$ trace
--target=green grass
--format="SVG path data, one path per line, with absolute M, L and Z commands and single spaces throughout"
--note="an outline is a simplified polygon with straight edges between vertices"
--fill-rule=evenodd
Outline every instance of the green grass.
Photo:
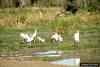
M 55 14 L 57 10 L 61 11 L 61 9 L 59 8 L 42 8 L 43 18 L 44 19 L 40 19 L 38 11 L 39 11 L 39 9 L 33 8 L 14 8 L 12 9 L 0 9 L 0 14 L 1 12 L 0 19 L 0 52 L 15 52 L 17 51 L 23 55 L 25 54 L 32 55 L 31 53 L 35 51 L 46 50 L 50 49 L 57 50 L 63 50 L 65 54 L 64 55 L 64 56 L 60 58 L 63 58 L 64 58 L 72 56 L 76 56 L 77 54 L 81 57 L 86 60 L 86 57 L 92 58 L 92 54 L 94 58 L 94 59 L 99 56 L 100 56 L 100 50 L 99 52 L 100 44 L 99 46 L 100 40 L 100 14 L 88 14 L 88 12 L 83 11 L 79 11 L 74 15 L 67 15 L 64 17 L 56 17 Z M 22 43 L 22 41 L 20 37 L 20 33 L 22 32 L 26 32 L 30 34 L 30 33 L 34 32 L 34 29 L 37 29 L 38 31 L 38 35 L 45 38 L 46 40 L 46 42 L 44 46 L 43 47 L 39 46 L 42 45 L 38 42 L 34 43 L 27 44 L 29 43 Z M 61 46 L 59 43 L 54 43 L 50 40 L 51 36 L 54 31 L 55 31 L 62 34 L 60 35 L 64 38 L 64 42 Z M 79 45 L 75 44 L 73 40 L 73 36 L 74 32 L 78 29 L 80 30 L 80 38 L 81 40 Z M 38 58 L 36 57 L 32 59 L 35 59 L 47 61 L 59 59 L 59 58 L 47 58 L 49 57 L 43 58 Z M 28 51 L 25 49 L 29 49 Z M 29 19 L 30 17 L 30 21 Z M 17 21 L 18 19 L 18 23 Z

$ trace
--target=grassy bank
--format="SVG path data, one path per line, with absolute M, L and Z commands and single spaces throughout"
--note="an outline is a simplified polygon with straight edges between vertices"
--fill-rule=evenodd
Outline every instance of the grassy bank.
M 14 29 L 20 29 L 37 28 L 38 25 L 39 30 L 41 29 L 42 31 L 41 26 L 44 26 L 48 29 L 46 30 L 51 29 L 52 29 L 59 32 L 64 33 L 68 33 L 72 31 L 70 30 L 77 29 L 93 27 L 98 25 L 99 27 L 100 23 L 100 14 L 98 13 L 96 14 L 88 12 L 81 10 L 79 10 L 76 14 L 72 15 L 74 14 L 67 14 L 64 10 L 63 8 L 58 8 L 54 7 L 48 8 L 41 8 L 34 7 L 29 8 L 16 8 L 0 9 L 1 16 L 0 14 L 0 26 L 1 26 Z M 60 12 L 65 13 L 65 15 L 61 17 L 56 15 Z M 42 19 L 39 12 L 40 10 L 42 14 Z M 44 27 L 43 29 L 45 30 Z

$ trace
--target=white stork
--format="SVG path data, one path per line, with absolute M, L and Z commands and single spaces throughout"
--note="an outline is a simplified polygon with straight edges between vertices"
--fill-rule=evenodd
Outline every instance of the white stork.
M 26 33 L 21 33 L 20 35 L 22 39 L 26 42 L 32 42 L 34 39 L 34 42 L 37 35 L 37 30 L 35 28 L 35 31 L 31 36 Z
M 79 43 L 80 39 L 79 38 L 79 30 L 77 30 L 77 31 L 74 35 L 74 41 L 77 43 Z
M 34 39 L 34 43 L 37 36 L 37 30 L 35 28 L 35 32 L 30 36 Z
M 22 39 L 26 42 L 31 42 L 35 39 L 26 33 L 25 35 L 25 33 L 21 33 L 20 35 Z
M 58 33 L 54 33 L 56 34 L 52 35 L 51 39 L 54 41 L 58 42 Z
M 61 43 L 63 43 L 63 39 L 59 33 L 58 37 L 58 41 Z
M 38 39 L 41 43 L 45 43 L 45 39 L 41 38 L 42 37 L 37 37 Z

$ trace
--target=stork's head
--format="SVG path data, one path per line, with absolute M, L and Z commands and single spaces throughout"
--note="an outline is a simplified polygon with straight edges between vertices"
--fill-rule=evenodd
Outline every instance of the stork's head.
M 35 33 L 37 33 L 37 29 L 35 29 Z
M 77 33 L 79 33 L 79 30 L 77 30 Z

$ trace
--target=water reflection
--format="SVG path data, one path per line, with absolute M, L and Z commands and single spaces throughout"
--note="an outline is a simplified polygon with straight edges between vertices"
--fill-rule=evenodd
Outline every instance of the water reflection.
M 70 59 L 65 59 L 56 61 L 50 62 L 53 64 L 65 65 L 74 66 L 79 66 L 80 62 L 80 58 L 68 58 Z
M 37 52 L 33 54 L 39 57 L 57 57 L 62 55 L 63 53 L 63 51 L 50 50 L 46 51 L 40 52 Z

